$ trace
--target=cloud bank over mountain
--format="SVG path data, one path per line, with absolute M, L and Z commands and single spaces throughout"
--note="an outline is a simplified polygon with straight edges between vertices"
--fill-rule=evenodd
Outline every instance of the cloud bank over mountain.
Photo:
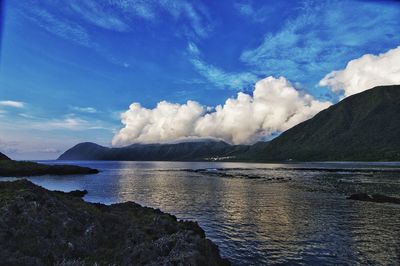
M 299 92 L 288 80 L 283 77 L 278 78 L 268 77 L 257 82 L 252 95 L 239 92 L 236 97 L 227 99 L 224 105 L 219 105 L 214 108 L 206 107 L 195 101 L 189 101 L 184 104 L 176 104 L 163 101 L 158 103 L 156 107 L 152 109 L 143 108 L 139 103 L 132 103 L 128 110 L 121 115 L 122 122 L 124 126 L 114 137 L 112 142 L 113 146 L 123 146 L 135 143 L 149 143 L 166 142 L 188 138 L 217 138 L 235 144 L 243 144 L 252 143 L 263 138 L 268 137 L 277 132 L 283 131 L 313 116 L 320 111 L 328 107 L 331 103 L 314 99 L 311 95 Z
M 328 87 L 335 92 L 343 93 L 345 97 L 358 93 L 370 88 L 381 85 L 385 85 L 400 84 L 400 46 L 378 55 L 367 54 L 357 59 L 351 60 L 343 70 L 333 71 L 326 75 L 319 83 L 319 85 Z

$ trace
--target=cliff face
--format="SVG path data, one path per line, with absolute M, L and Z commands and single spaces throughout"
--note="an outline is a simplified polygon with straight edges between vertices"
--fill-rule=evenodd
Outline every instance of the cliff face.
M 0 182 L 0 261 L 5 265 L 160 265 L 229 265 L 229 261 L 221 259 L 217 246 L 205 238 L 204 231 L 194 222 L 187 222 L 177 221 L 176 217 L 130 202 L 105 206 L 107 205 L 86 203 L 79 197 L 80 193 L 66 193 L 49 191 L 37 186 L 26 180 L 21 180 L 13 182 Z

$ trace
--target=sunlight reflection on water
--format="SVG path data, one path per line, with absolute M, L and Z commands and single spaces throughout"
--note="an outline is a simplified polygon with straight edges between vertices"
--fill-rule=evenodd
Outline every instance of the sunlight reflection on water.
M 333 172 L 286 170 L 281 168 L 300 167 L 295 165 L 222 163 L 144 162 L 68 162 L 101 169 L 101 173 L 97 175 L 56 177 L 50 176 L 29 178 L 34 182 L 47 188 L 61 190 L 85 189 L 89 191 L 85 199 L 89 201 L 109 204 L 114 202 L 133 201 L 174 214 L 180 219 L 197 220 L 205 230 L 209 238 L 219 245 L 223 255 L 229 257 L 236 265 L 275 264 L 325 265 L 382 264 L 398 265 L 400 258 L 400 209 L 397 205 L 350 201 L 345 199 L 346 195 L 356 192 L 380 193 L 400 197 L 400 173 L 373 173 L 341 171 Z M 337 168 L 338 164 L 314 164 L 310 167 L 332 167 Z M 360 165 L 345 163 L 339 167 L 360 167 Z M 379 168 L 383 165 L 370 164 L 363 167 Z M 382 166 L 391 167 L 398 165 L 390 164 Z M 203 169 L 194 172 L 190 169 Z

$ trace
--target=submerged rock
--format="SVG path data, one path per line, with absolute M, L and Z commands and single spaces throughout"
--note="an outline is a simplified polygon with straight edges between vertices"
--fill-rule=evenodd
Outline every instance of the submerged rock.
M 369 195 L 365 193 L 356 193 L 358 194 L 353 194 L 348 197 L 347 199 L 363 201 L 375 202 L 380 203 L 391 203 L 400 204 L 400 198 L 391 197 L 377 194 Z
M 205 232 L 194 222 L 184 221 L 177 221 L 176 217 L 151 208 L 144 207 L 132 202 L 109 205 L 87 203 L 74 194 L 50 191 L 35 185 L 27 180 L 20 180 L 12 182 L 0 182 L 0 261 L 5 265 L 230 265 L 229 261 L 221 258 L 219 252 L 218 247 L 205 237 Z
M 95 174 L 99 172 L 97 169 L 72 165 L 48 165 L 34 162 L 24 161 L 4 160 L 0 162 L 0 176 L 11 176 L 15 177 L 28 176 L 36 176 L 49 174 L 52 175 L 63 175 L 86 174 Z

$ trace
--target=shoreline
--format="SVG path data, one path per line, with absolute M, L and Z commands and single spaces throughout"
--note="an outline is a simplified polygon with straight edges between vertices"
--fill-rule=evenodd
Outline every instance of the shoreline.
M 73 265 L 113 264 L 122 265 L 184 263 L 192 265 L 230 265 L 229 261 L 221 257 L 218 248 L 211 240 L 207 239 L 203 230 L 196 222 L 188 221 L 178 221 L 176 217 L 156 209 L 142 206 L 133 202 L 129 202 L 107 205 L 96 203 L 90 203 L 83 200 L 84 191 L 76 191 L 67 193 L 58 191 L 50 191 L 34 184 L 26 179 L 0 182 L 0 228 L 4 228 L 0 238 L 0 262 L 14 264 L 29 262 L 34 265 L 51 265 L 62 262 L 79 262 Z

